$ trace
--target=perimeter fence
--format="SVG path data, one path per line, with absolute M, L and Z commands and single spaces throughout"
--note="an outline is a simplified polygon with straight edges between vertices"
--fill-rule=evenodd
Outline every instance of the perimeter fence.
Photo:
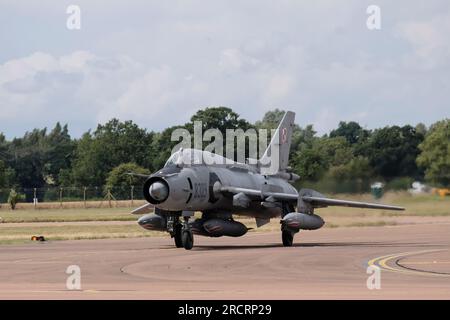
M 17 194 L 17 199 L 18 207 L 33 207 L 37 208 L 52 207 L 87 207 L 103 207 L 126 206 L 133 206 L 138 203 L 141 203 L 144 199 L 141 186 L 115 187 L 110 188 L 106 187 L 73 187 L 68 187 L 16 188 L 14 189 Z M 8 199 L 12 190 L 4 188 L 0 190 L 0 207 L 8 207 Z

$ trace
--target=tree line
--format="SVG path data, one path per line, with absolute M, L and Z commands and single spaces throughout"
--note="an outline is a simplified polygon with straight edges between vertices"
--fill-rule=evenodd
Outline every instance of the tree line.
M 56 186 L 102 187 L 139 185 L 143 181 L 123 173 L 131 171 L 148 175 L 163 166 L 177 142 L 171 141 L 171 132 L 177 128 L 185 128 L 192 132 L 194 121 L 202 121 L 203 129 L 217 128 L 225 135 L 227 129 L 275 129 L 285 111 L 277 109 L 267 112 L 262 119 L 254 123 L 249 122 L 228 107 L 212 107 L 200 110 L 184 125 L 170 127 L 160 132 L 145 129 L 130 121 L 111 120 L 104 124 L 99 124 L 95 130 L 89 130 L 77 139 L 71 138 L 67 125 L 56 124 L 52 130 L 34 129 L 9 141 L 0 132 L 0 188 L 17 189 L 28 187 L 38 188 Z M 291 149 L 290 164 L 292 170 L 301 176 L 300 186 L 320 186 L 330 191 L 355 192 L 367 191 L 371 182 L 382 181 L 394 189 L 408 188 L 413 180 L 425 181 L 436 186 L 450 186 L 450 119 L 437 122 L 428 127 L 420 123 L 416 125 L 392 126 L 371 130 L 362 127 L 356 122 L 340 122 L 337 128 L 319 137 L 311 124 L 304 127 L 295 124 Z

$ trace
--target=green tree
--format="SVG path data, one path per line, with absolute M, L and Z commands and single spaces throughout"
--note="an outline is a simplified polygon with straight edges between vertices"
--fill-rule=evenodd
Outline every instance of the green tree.
M 362 128 L 358 123 L 353 121 L 347 122 L 340 121 L 338 127 L 338 128 L 331 131 L 329 136 L 332 138 L 335 137 L 344 137 L 350 145 L 351 144 L 360 143 L 366 140 L 369 136 L 369 131 Z
M 351 159 L 346 163 L 330 167 L 324 178 L 326 180 L 332 181 L 334 185 L 333 190 L 335 192 L 356 192 L 358 193 L 370 191 L 370 183 L 374 175 L 373 170 L 369 163 L 369 159 L 359 156 Z
M 295 172 L 299 174 L 303 179 L 307 180 L 316 181 L 323 177 L 323 176 L 331 166 L 337 166 L 345 164 L 353 158 L 353 154 L 351 149 L 345 138 L 341 137 L 330 138 L 326 137 L 322 137 L 313 140 L 310 146 L 304 145 L 306 146 L 296 152 L 292 161 Z
M 152 159 L 152 167 L 155 170 L 162 168 L 166 161 L 171 156 L 172 150 L 180 141 L 171 141 L 172 132 L 177 129 L 182 128 L 186 129 L 185 126 L 172 126 L 158 133 L 155 133 L 153 139 L 151 147 L 154 151 Z M 190 133 L 193 134 L 193 132 Z
M 76 144 L 71 138 L 68 132 L 67 124 L 62 127 L 59 122 L 58 122 L 52 131 L 48 135 L 46 138 L 48 146 L 45 157 L 45 161 L 43 173 L 45 180 L 47 184 L 61 185 L 60 175 L 61 171 L 67 170 L 71 168 L 73 156 L 75 150 Z
M 218 129 L 222 135 L 223 141 L 223 145 L 222 145 L 224 156 L 227 149 L 227 130 L 236 130 L 240 129 L 244 131 L 254 127 L 249 122 L 244 119 L 240 118 L 239 114 L 238 114 L 228 107 L 219 106 L 221 107 L 208 107 L 198 111 L 191 117 L 190 122 L 185 124 L 183 128 L 191 133 L 191 148 L 197 147 L 194 144 L 194 121 L 201 121 L 203 134 L 207 129 Z M 239 146 L 237 143 L 233 142 L 235 161 L 237 154 L 236 150 Z M 202 141 L 202 148 L 204 148 L 214 141 Z M 246 148 L 246 155 L 247 157 L 249 148 Z M 245 145 L 249 145 L 247 141 Z
M 101 160 L 99 155 L 101 151 L 95 143 L 93 138 L 90 132 L 85 132 L 77 142 L 77 147 L 75 151 L 75 158 L 73 162 L 71 175 L 68 175 L 67 171 L 62 171 L 60 174 L 64 184 L 68 183 L 72 183 L 78 186 L 96 186 L 103 185 L 104 178 L 106 170 L 102 165 Z
M 331 138 L 324 137 L 314 141 L 313 148 L 315 149 L 325 157 L 328 166 L 332 166 L 341 165 L 347 163 L 353 156 L 352 150 L 348 142 L 343 137 L 339 137 Z
M 334 166 L 331 167 L 328 173 L 328 177 L 340 182 L 345 181 L 353 181 L 362 180 L 369 181 L 374 175 L 372 167 L 371 167 L 368 159 L 360 156 L 351 159 L 346 163 Z
M 152 170 L 152 159 L 156 151 L 153 151 L 152 144 L 154 134 L 139 127 L 131 121 L 120 122 L 118 119 L 113 119 L 103 125 L 99 125 L 92 135 L 90 132 L 85 133 L 77 143 L 73 168 L 71 180 L 77 185 L 82 186 L 103 186 L 109 172 L 115 167 L 123 163 L 134 162 L 141 166 Z
M 0 188 L 6 188 L 10 187 L 14 185 L 15 177 L 15 173 L 14 169 L 10 168 L 6 164 L 3 160 L 0 160 Z
M 15 138 L 9 145 L 9 166 L 15 169 L 17 182 L 21 187 L 34 187 L 39 188 L 45 186 L 44 171 L 45 161 L 49 146 L 46 140 L 46 128 L 42 129 L 35 129 L 31 132 L 27 132 L 22 138 Z M 29 200 L 31 199 L 29 195 Z
M 423 135 L 424 136 L 426 135 L 428 130 L 425 124 L 421 123 L 419 123 L 415 126 L 416 132 L 417 132 Z
M 418 178 L 422 175 L 422 171 L 416 165 L 416 158 L 420 152 L 418 147 L 424 138 L 423 134 L 419 133 L 410 124 L 402 127 L 397 126 L 387 127 L 375 130 L 364 146 L 361 151 L 369 160 L 376 174 L 388 180 L 401 176 L 408 176 Z
M 151 171 L 132 162 L 128 163 L 121 164 L 110 171 L 106 180 L 105 191 L 109 189 L 116 198 L 121 199 L 126 199 L 130 198 L 131 186 L 142 186 L 144 179 L 141 177 L 134 176 L 127 173 L 135 173 L 139 174 L 150 175 Z
M 259 129 L 259 128 L 268 129 L 276 129 L 278 126 L 285 113 L 285 111 L 277 108 L 276 109 L 268 111 L 264 114 L 263 119 L 255 122 L 255 127 Z
M 7 153 L 8 147 L 8 142 L 7 142 L 5 137 L 4 134 L 0 132 L 0 160 L 6 161 L 8 157 L 8 151 Z
M 294 166 L 293 168 L 294 172 L 298 174 L 302 180 L 316 181 L 320 179 L 326 171 L 328 166 L 327 161 L 324 155 L 320 153 L 317 149 L 311 148 L 306 149 L 301 152 L 297 152 L 294 156 L 293 162 Z
M 219 106 L 221 107 L 208 107 L 204 109 L 198 111 L 190 118 L 191 123 L 186 124 L 187 129 L 191 132 L 193 125 L 194 121 L 202 121 L 202 128 L 204 131 L 208 129 L 218 129 L 222 134 L 225 139 L 226 129 L 242 129 L 245 131 L 252 126 L 244 119 L 240 118 L 239 114 L 238 114 L 231 109 L 227 107 Z
M 425 169 L 425 178 L 429 181 L 438 185 L 449 187 L 450 185 L 450 119 L 446 119 L 433 124 L 430 128 L 423 142 L 419 146 L 421 152 L 417 159 L 417 164 Z
M 314 130 L 312 125 L 308 125 L 304 128 L 300 127 L 298 124 L 294 124 L 292 136 L 291 146 L 290 153 L 290 164 L 293 168 L 295 165 L 294 161 L 295 153 L 306 148 L 310 148 L 313 142 L 316 138 L 315 136 L 316 132 Z M 254 128 L 261 129 L 273 130 L 277 128 L 284 115 L 286 111 L 276 108 L 275 110 L 267 111 L 263 117 L 263 119 L 255 122 Z M 268 144 L 270 141 L 270 135 L 268 135 Z
M 15 189 L 11 189 L 7 201 L 10 206 L 11 210 L 15 210 L 16 206 L 19 201 L 23 201 L 25 198 L 24 196 L 16 192 Z
M 8 202 L 10 206 L 11 210 L 15 210 L 17 204 L 19 200 L 19 194 L 13 189 L 11 189 L 8 198 Z
M 14 139 L 8 144 L 6 157 L 9 167 L 13 168 L 15 172 L 17 182 L 20 186 L 29 188 L 34 187 L 39 188 L 48 185 L 54 185 L 59 184 L 58 178 L 60 170 L 70 168 L 74 147 L 74 143 L 68 133 L 67 124 L 63 128 L 58 122 L 52 131 L 48 135 L 46 128 L 42 129 L 34 129 L 33 131 L 25 133 L 23 137 Z
M 305 128 L 299 127 L 297 131 L 296 127 L 294 127 L 293 134 L 292 147 L 295 151 L 299 148 L 307 148 L 312 147 L 313 143 L 319 138 L 315 136 L 317 132 L 314 130 L 313 125 L 309 124 Z

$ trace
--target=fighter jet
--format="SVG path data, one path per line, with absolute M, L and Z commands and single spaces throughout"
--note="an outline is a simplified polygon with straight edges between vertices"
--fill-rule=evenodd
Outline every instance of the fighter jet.
M 267 224 L 272 218 L 280 218 L 282 242 L 284 246 L 292 246 L 295 234 L 302 230 L 315 230 L 324 226 L 324 220 L 315 213 L 315 209 L 330 206 L 341 206 L 372 209 L 405 210 L 401 207 L 379 204 L 333 199 L 329 198 L 316 191 L 304 188 L 298 191 L 290 184 L 300 178 L 287 166 L 294 122 L 295 112 L 286 112 L 262 157 L 255 163 L 239 163 L 212 153 L 195 149 L 180 149 L 171 155 L 162 169 L 147 177 L 143 187 L 143 194 L 148 203 L 132 211 L 132 214 L 146 214 L 138 219 L 138 224 L 148 230 L 167 231 L 174 240 L 176 247 L 183 247 L 187 250 L 193 249 L 195 235 L 214 237 L 228 236 L 237 237 L 245 235 L 249 229 L 243 224 L 233 219 L 234 215 L 247 216 L 255 218 L 257 227 Z M 277 156 L 274 169 L 272 161 L 270 169 L 263 163 L 269 163 L 272 156 Z M 199 218 L 194 218 L 194 212 L 202 213 Z M 201 161 L 207 159 L 215 161 Z

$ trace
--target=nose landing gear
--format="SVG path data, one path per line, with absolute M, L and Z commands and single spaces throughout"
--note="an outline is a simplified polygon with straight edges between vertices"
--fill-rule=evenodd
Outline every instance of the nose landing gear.
M 183 247 L 182 234 L 182 225 L 179 223 L 175 225 L 174 230 L 174 235 L 173 235 L 176 247 L 179 248 Z
M 177 248 L 183 247 L 188 250 L 192 249 L 194 242 L 193 233 L 190 225 L 189 224 L 189 216 L 183 216 L 184 221 L 185 222 L 181 223 L 178 215 L 169 215 L 167 221 L 167 230 L 170 234 L 174 241 Z
M 193 234 L 188 222 L 189 221 L 189 217 L 187 216 L 185 217 L 184 218 L 184 223 L 182 227 L 181 234 L 182 243 L 183 247 L 187 250 L 191 250 L 193 246 L 194 242 Z

